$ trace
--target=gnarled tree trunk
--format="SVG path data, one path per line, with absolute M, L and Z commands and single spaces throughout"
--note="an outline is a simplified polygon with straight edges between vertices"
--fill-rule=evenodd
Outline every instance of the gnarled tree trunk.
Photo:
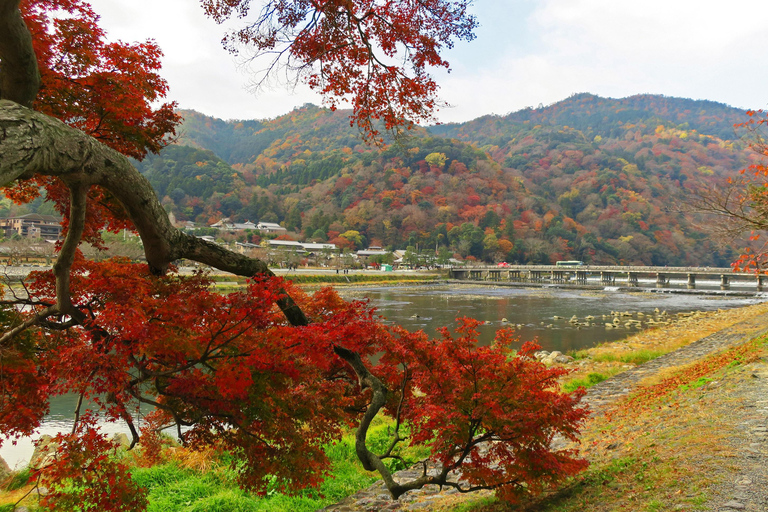
M 132 166 L 127 158 L 80 131 L 52 118 L 8 100 L 0 100 L 0 185 L 5 186 L 17 179 L 40 175 L 57 177 L 70 187 L 100 186 L 109 192 L 120 202 L 142 238 L 148 263 L 152 272 L 158 274 L 166 272 L 170 263 L 184 257 L 240 276 L 273 275 L 264 262 L 237 254 L 214 244 L 184 233 L 173 227 L 149 182 Z M 293 325 L 303 325 L 307 323 L 306 317 L 290 298 L 286 298 L 279 305 Z

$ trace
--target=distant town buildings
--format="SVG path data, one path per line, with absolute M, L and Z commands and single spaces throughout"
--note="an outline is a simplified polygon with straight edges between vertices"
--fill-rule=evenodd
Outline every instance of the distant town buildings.
M 43 215 L 34 213 L 13 217 L 0 219 L 0 229 L 3 230 L 5 237 L 10 237 L 17 233 L 20 237 L 30 238 L 38 238 L 55 241 L 60 238 L 62 230 L 61 219 L 51 215 Z
M 235 223 L 231 222 L 229 218 L 224 218 L 208 227 L 216 228 L 220 230 L 232 231 L 247 230 L 247 229 L 256 230 L 258 226 L 252 222 L 248 221 L 244 223 Z
M 265 222 L 259 222 L 256 226 L 257 230 L 267 233 L 273 233 L 280 234 L 287 233 L 287 229 L 275 223 Z
M 287 229 L 276 223 L 264 222 L 259 222 L 257 225 L 250 221 L 247 221 L 243 223 L 234 223 L 228 218 L 224 218 L 209 226 L 210 227 L 225 231 L 234 231 L 257 230 L 266 233 L 283 234 L 287 233 Z
M 285 240 L 266 240 L 267 247 L 294 250 L 300 252 L 336 251 L 338 247 L 334 244 L 324 243 L 316 243 L 300 242 Z

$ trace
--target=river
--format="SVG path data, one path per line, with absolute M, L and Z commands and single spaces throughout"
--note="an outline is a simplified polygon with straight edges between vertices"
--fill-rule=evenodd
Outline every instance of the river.
M 469 316 L 484 322 L 480 327 L 480 343 L 490 343 L 498 328 L 521 326 L 517 329 L 521 342 L 535 339 L 547 350 L 559 350 L 563 352 L 589 347 L 601 342 L 624 338 L 630 333 L 626 330 L 606 329 L 602 315 L 609 315 L 613 311 L 632 311 L 652 315 L 656 309 L 673 314 L 677 312 L 704 311 L 744 306 L 768 300 L 768 296 L 744 297 L 725 294 L 699 295 L 643 292 L 629 293 L 607 290 L 568 290 L 557 288 L 525 288 L 493 287 L 478 285 L 453 286 L 387 287 L 341 289 L 340 293 L 347 299 L 368 299 L 385 321 L 401 325 L 410 330 L 422 329 L 429 334 L 435 335 L 435 329 L 441 326 L 456 326 L 456 317 Z M 71 428 L 72 414 L 76 401 L 74 397 L 59 397 L 52 402 L 50 415 L 40 430 L 39 434 L 51 434 Z M 16 445 L 6 440 L 0 450 L 0 454 L 12 468 L 26 464 L 32 454 L 32 442 L 28 439 L 20 439 Z M 588 314 L 596 318 L 589 325 L 576 328 L 568 320 L 575 315 L 583 325 Z M 106 432 L 122 432 L 125 428 L 120 424 L 104 425 Z M 555 321 L 554 316 L 563 317 Z
M 559 350 L 563 352 L 590 347 L 602 342 L 621 339 L 629 335 L 626 329 L 605 329 L 605 323 L 612 320 L 601 317 L 615 311 L 641 312 L 652 316 L 656 309 L 672 314 L 679 312 L 706 311 L 744 306 L 768 300 L 768 296 L 745 297 L 714 292 L 710 295 L 662 293 L 647 291 L 632 293 L 607 290 L 585 290 L 554 288 L 527 288 L 462 285 L 447 287 L 413 288 L 380 287 L 341 292 L 346 299 L 367 298 L 386 321 L 398 324 L 410 330 L 422 329 L 429 334 L 435 334 L 435 329 L 441 326 L 456 326 L 456 317 L 467 316 L 485 322 L 480 327 L 480 343 L 490 343 L 496 331 L 503 327 L 515 327 L 522 342 L 536 339 L 545 350 Z M 582 324 L 577 328 L 568 320 L 575 315 Z M 595 316 L 588 327 L 584 327 L 586 316 Z

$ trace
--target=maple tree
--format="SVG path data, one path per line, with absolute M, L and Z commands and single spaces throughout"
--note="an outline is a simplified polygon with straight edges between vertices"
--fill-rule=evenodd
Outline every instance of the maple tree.
M 0 0 L 0 183 L 28 180 L 8 191 L 18 200 L 28 200 L 41 184 L 65 217 L 66 233 L 52 271 L 31 274 L 23 294 L 1 301 L 4 332 L 0 338 L 0 423 L 7 436 L 28 435 L 42 422 L 51 397 L 71 391 L 80 395 L 73 432 L 56 437 L 58 448 L 34 476 L 52 491 L 40 503 L 45 507 L 138 511 L 147 505 L 143 492 L 132 484 L 128 470 L 108 454 L 115 447 L 98 432 L 97 418 L 127 423 L 134 446 L 140 439 L 151 460 L 158 428 L 173 425 L 184 442 L 199 449 L 210 445 L 236 453 L 242 486 L 264 494 L 268 480 L 285 492 L 317 484 L 329 471 L 323 446 L 339 437 L 342 429 L 359 421 L 356 450 L 365 468 L 381 472 L 393 497 L 433 482 L 466 490 L 495 489 L 509 501 L 581 470 L 586 462 L 551 445 L 556 434 L 574 439 L 587 412 L 577 404 L 582 393 L 560 394 L 556 380 L 564 371 L 545 367 L 533 358 L 530 344 L 513 355 L 510 334 L 502 331 L 492 347 L 477 347 L 474 322 L 464 319 L 455 339 L 444 329 L 437 340 L 382 325 L 367 304 L 343 301 L 330 289 L 308 296 L 273 275 L 264 263 L 175 230 L 147 181 L 134 169 L 124 155 L 140 156 L 161 146 L 177 120 L 170 103 L 152 110 L 151 103 L 164 95 L 167 86 L 157 74 L 159 51 L 153 44 L 107 44 L 92 9 L 80 0 Z M 302 62 L 310 84 L 333 97 L 350 97 L 355 103 L 354 119 L 372 138 L 377 135 L 373 120 L 382 118 L 387 129 L 404 124 L 407 117 L 423 118 L 434 106 L 435 83 L 424 73 L 427 65 L 447 66 L 437 52 L 455 37 L 469 38 L 475 20 L 466 14 L 467 1 L 402 1 L 391 3 L 278 1 L 269 3 L 255 24 L 236 34 L 239 41 L 269 52 L 285 42 L 292 59 Z M 142 238 L 147 265 L 115 260 L 96 262 L 85 260 L 78 248 L 83 240 L 98 244 L 100 229 L 132 226 Z M 397 456 L 394 447 L 405 440 L 401 426 L 408 425 L 413 443 L 432 441 L 432 461 L 442 467 L 438 476 L 427 473 L 411 482 L 396 483 L 383 460 Z M 171 263 L 183 257 L 251 278 L 243 292 L 217 294 L 206 275 L 178 276 Z M 397 424 L 390 449 L 378 456 L 366 448 L 367 426 L 383 407 Z M 208 13 L 221 21 L 234 13 L 246 15 L 249 1 L 203 2 Z M 140 402 L 155 407 L 143 429 L 137 428 L 131 413 Z M 404 54 L 412 72 L 384 63 L 373 48 L 389 59 Z M 465 476 L 458 481 L 449 480 L 449 471 L 461 468 Z M 86 397 L 95 404 L 81 412 Z M 371 356 L 385 352 L 375 364 Z
M 265 3 L 254 18 L 245 18 L 254 7 L 249 0 L 203 0 L 202 4 L 207 14 L 220 23 L 234 17 L 247 19 L 243 27 L 231 31 L 224 39 L 225 46 L 235 54 L 244 47 L 267 60 L 256 83 L 262 83 L 283 68 L 296 80 L 304 80 L 313 88 L 322 93 L 327 104 L 334 110 L 341 101 L 351 102 L 353 111 L 350 122 L 357 124 L 368 139 L 375 140 L 380 136 L 376 120 L 382 120 L 385 129 L 390 131 L 416 122 L 431 120 L 433 112 L 438 105 L 437 94 L 438 85 L 428 72 L 429 67 L 450 67 L 440 53 L 443 49 L 452 47 L 455 39 L 472 40 L 476 21 L 467 11 L 470 2 L 466 0 L 401 0 L 394 2 L 377 2 L 369 0 L 328 0 L 320 1 L 272 0 Z

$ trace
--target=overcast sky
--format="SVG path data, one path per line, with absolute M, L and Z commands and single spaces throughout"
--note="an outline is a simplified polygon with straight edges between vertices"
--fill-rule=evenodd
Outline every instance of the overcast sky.
M 552 104 L 575 93 L 586 92 L 612 97 L 626 97 L 640 92 L 718 101 L 740 108 L 764 108 L 768 106 L 768 32 L 763 25 L 768 16 L 767 0 L 548 0 L 477 0 L 473 9 L 481 25 L 474 42 L 462 42 L 446 55 L 452 66 L 452 73 L 435 72 L 441 87 L 441 98 L 452 106 L 437 113 L 441 122 L 460 122 L 493 113 L 502 115 L 525 107 Z M 90 0 L 111 40 L 137 41 L 154 38 L 166 54 L 162 74 L 170 84 L 169 98 L 178 102 L 179 106 L 225 119 L 261 119 L 279 116 L 306 102 L 321 104 L 320 98 L 304 88 L 293 92 L 279 87 L 254 94 L 248 90 L 248 68 L 221 48 L 220 40 L 225 30 L 204 16 L 197 0 Z

